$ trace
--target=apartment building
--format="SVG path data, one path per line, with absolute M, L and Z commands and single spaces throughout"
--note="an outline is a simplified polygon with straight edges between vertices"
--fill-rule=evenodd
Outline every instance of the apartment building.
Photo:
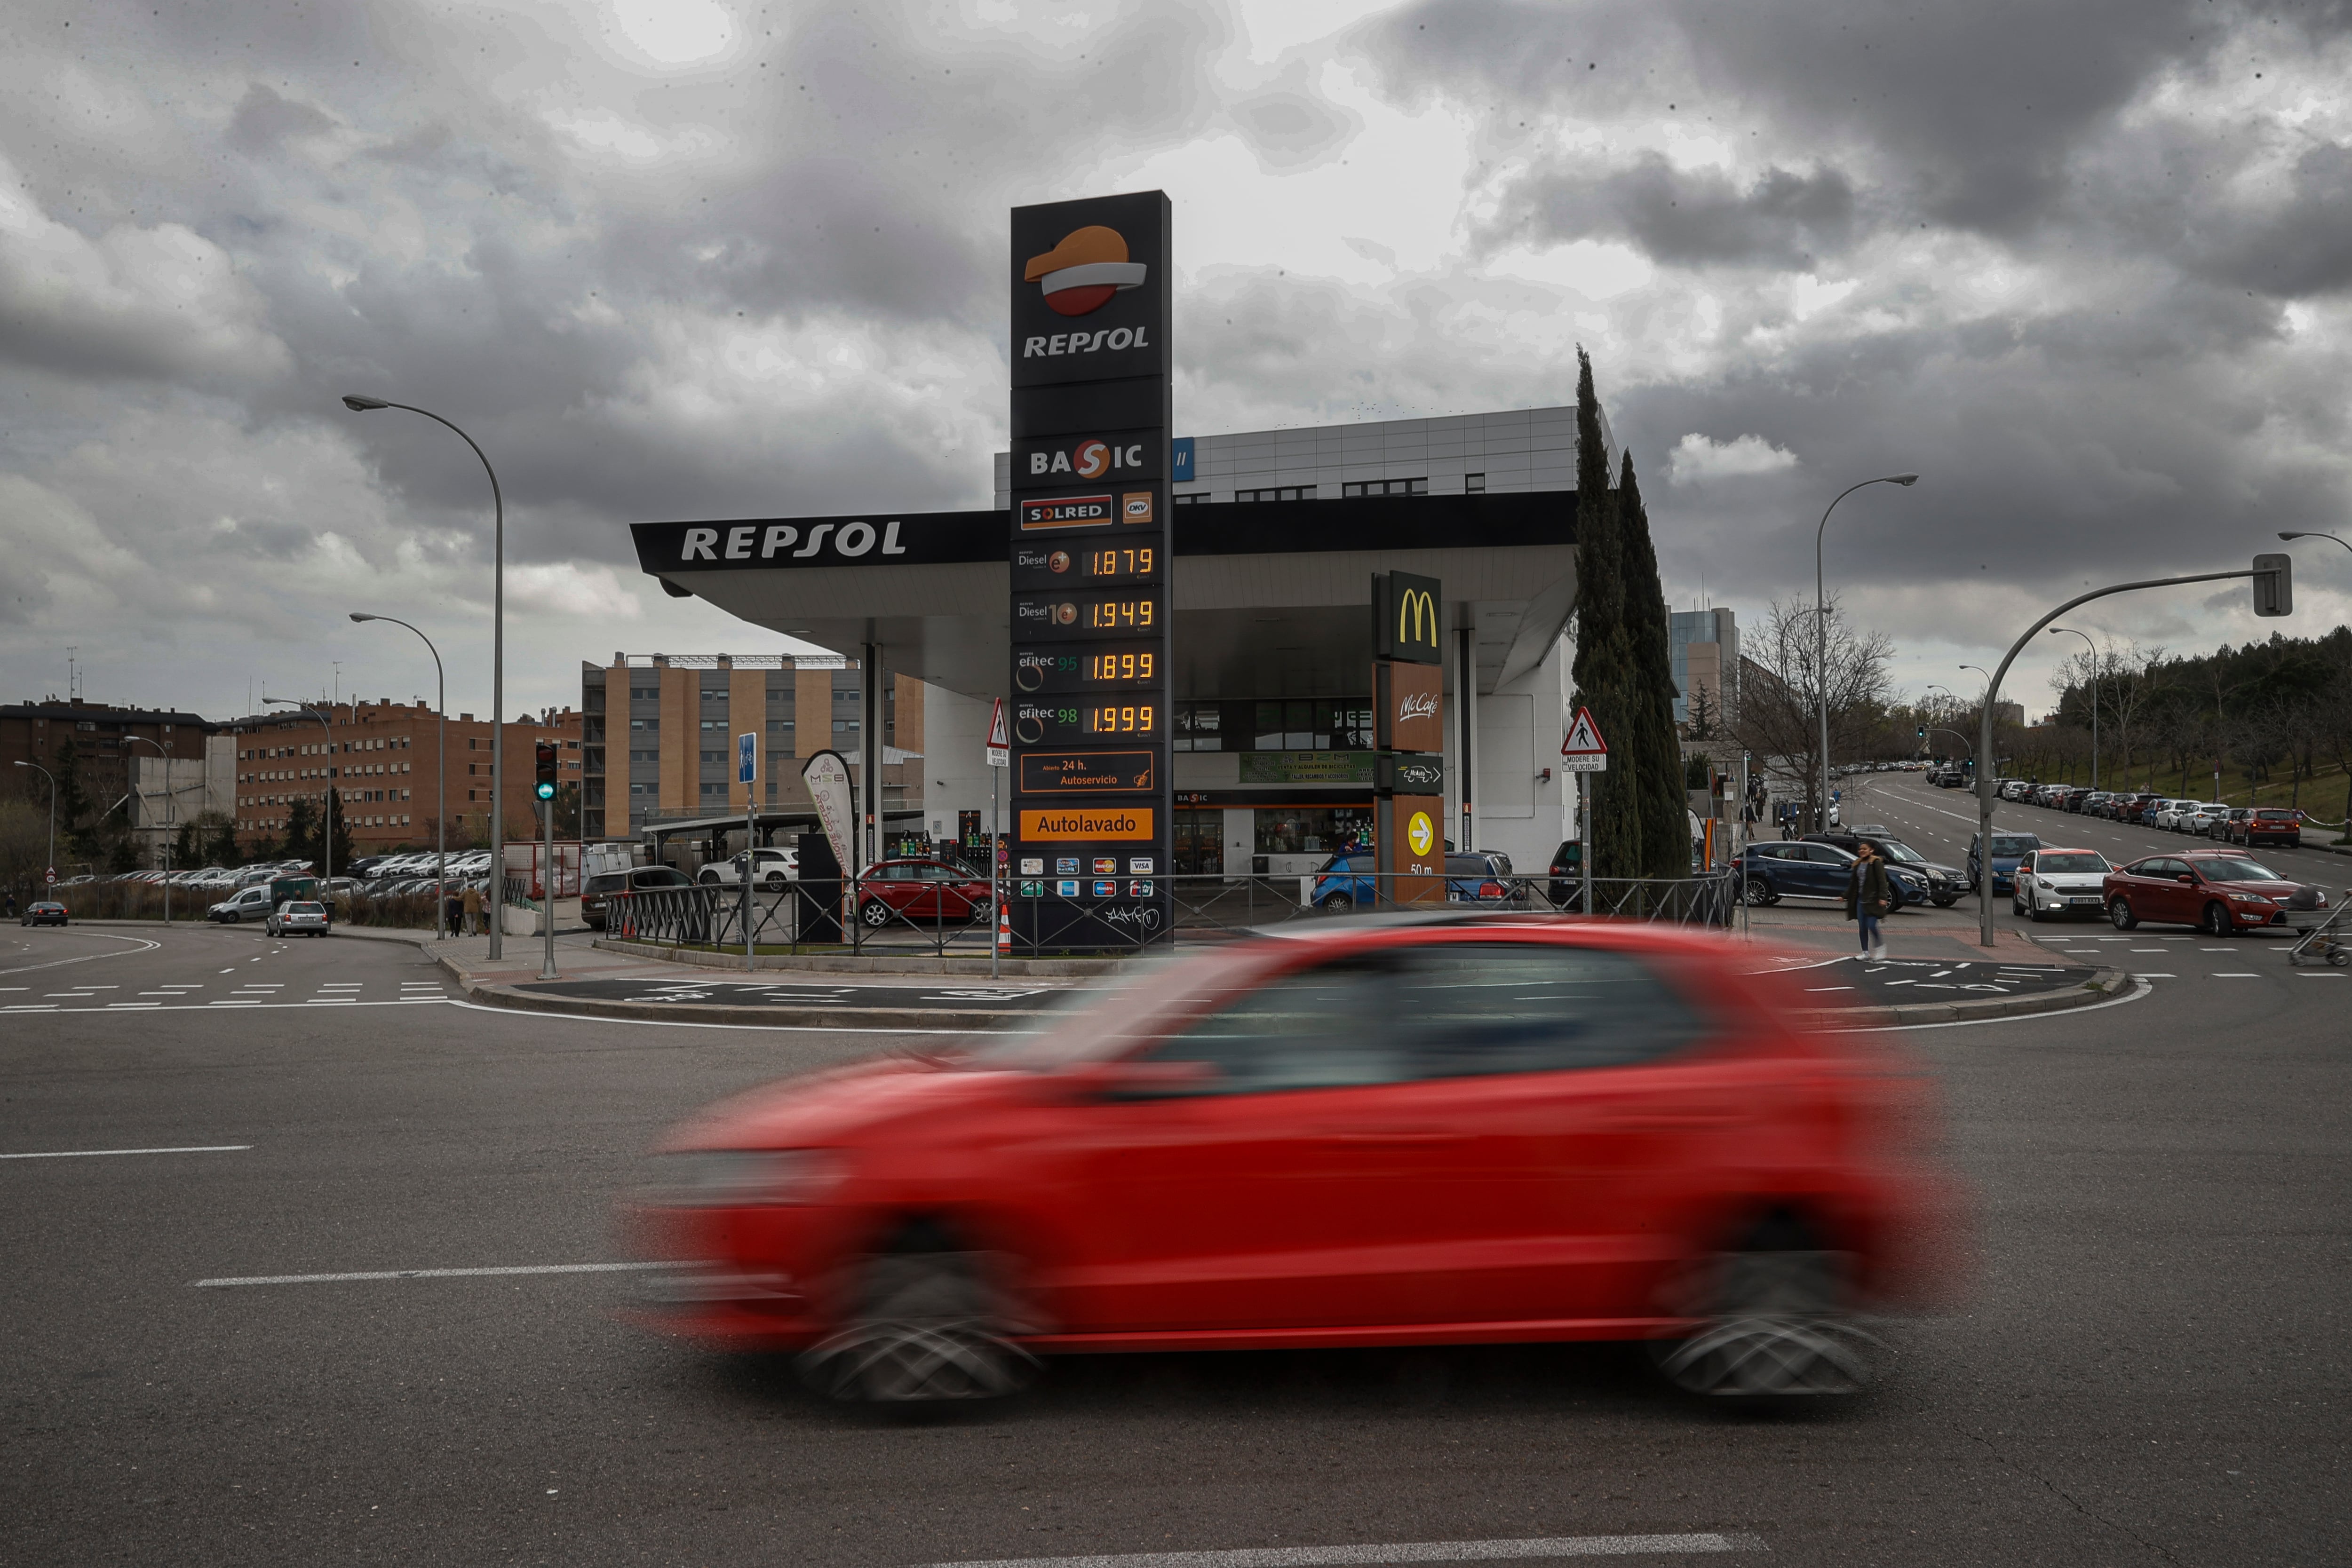
M 236 823 L 241 841 L 282 835 L 294 801 L 307 798 L 316 810 L 329 786 L 336 789 L 355 850 L 369 853 L 431 843 L 435 836 L 436 768 L 446 790 L 449 836 L 456 841 L 488 842 L 492 795 L 492 725 L 467 712 L 449 717 L 446 757 L 441 753 L 442 727 L 430 705 L 383 700 L 322 706 L 332 726 L 305 713 L 276 709 L 229 722 L 236 743 Z M 533 795 L 535 747 L 543 738 L 559 744 L 560 783 L 577 785 L 582 775 L 582 716 L 569 707 L 548 715 L 522 716 L 504 728 L 505 818 L 509 840 L 532 838 L 538 808 Z
M 616 653 L 610 664 L 582 664 L 583 837 L 590 840 L 635 838 L 649 825 L 741 814 L 753 795 L 736 780 L 736 736 L 751 732 L 762 736 L 757 798 L 761 810 L 803 810 L 811 805 L 800 779 L 800 763 L 821 750 L 834 749 L 849 760 L 854 780 L 862 790 L 862 673 L 855 663 L 835 656 Z M 924 685 L 914 678 L 897 674 L 882 691 L 884 810 L 912 810 L 921 804 Z
M 95 703 L 80 698 L 60 699 L 52 695 L 37 702 L 0 706 L 0 764 L 10 789 L 23 790 L 26 798 L 46 803 L 47 785 L 29 768 L 16 771 L 13 765 L 20 760 L 56 775 L 70 741 L 76 779 L 95 810 L 106 810 L 131 790 L 132 757 L 167 755 L 184 761 L 202 762 L 205 738 L 220 727 L 193 713 Z M 134 737 L 156 744 L 141 746 Z

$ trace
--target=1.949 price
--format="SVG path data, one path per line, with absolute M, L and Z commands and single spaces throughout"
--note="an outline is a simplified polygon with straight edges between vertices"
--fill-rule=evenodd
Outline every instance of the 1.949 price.
M 1092 602 L 1085 607 L 1085 624 L 1088 630 L 1110 631 L 1148 629 L 1155 624 L 1156 601 L 1150 598 L 1123 599 L 1113 598 Z

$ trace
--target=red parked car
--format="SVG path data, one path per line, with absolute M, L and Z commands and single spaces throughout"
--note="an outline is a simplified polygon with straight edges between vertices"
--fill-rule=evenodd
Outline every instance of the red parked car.
M 2328 905 L 2325 889 L 2294 882 L 2245 855 L 2220 850 L 2147 857 L 2110 872 L 2102 887 L 2111 923 L 2118 930 L 2131 930 L 2142 922 L 2193 925 L 2217 937 L 2273 925 L 2302 930 L 2326 920 Z
M 992 907 L 990 884 L 985 875 L 935 859 L 911 858 L 875 862 L 858 880 L 857 916 L 868 929 L 881 930 L 896 923 L 933 924 L 944 921 L 968 921 L 987 914 Z
M 2302 814 L 2296 809 L 2256 808 L 2242 817 L 2233 812 L 2227 834 L 2228 841 L 2252 847 L 2265 841 L 2299 848 Z
M 1078 996 L 1041 1032 L 980 1040 L 949 1055 L 893 1057 L 787 1081 L 717 1106 L 670 1136 L 621 1216 L 641 1255 L 677 1267 L 646 1275 L 642 1322 L 726 1349 L 796 1349 L 812 1381 L 839 1397 L 880 1401 L 973 1398 L 1010 1391 L 1039 1354 L 1629 1339 L 1653 1341 L 1662 1367 L 1684 1387 L 1714 1394 L 1839 1394 L 1865 1382 L 1874 1357 L 1854 1312 L 1937 1299 L 1951 1277 L 1956 1192 L 1933 1158 L 1940 1115 L 1927 1081 L 1876 1035 L 1809 1033 L 1790 977 L 1739 971 L 1718 943 L 1659 928 L 1525 915 L 1360 919 L 1218 946 Z

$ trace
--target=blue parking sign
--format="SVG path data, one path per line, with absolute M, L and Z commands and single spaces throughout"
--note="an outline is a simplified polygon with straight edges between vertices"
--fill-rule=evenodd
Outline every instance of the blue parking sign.
M 738 781 L 746 784 L 754 783 L 756 777 L 757 744 L 758 737 L 756 732 L 739 735 L 738 745 Z

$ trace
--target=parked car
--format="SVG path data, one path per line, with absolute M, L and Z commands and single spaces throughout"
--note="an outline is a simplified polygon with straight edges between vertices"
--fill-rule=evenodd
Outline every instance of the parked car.
M 46 925 L 66 926 L 70 923 L 67 905 L 52 900 L 41 900 L 27 903 L 20 918 L 20 926 Z
M 1037 1354 L 1605 1339 L 1658 1342 L 1658 1364 L 1683 1388 L 1711 1395 L 1843 1393 L 1868 1374 L 1844 1314 L 1941 1300 L 1956 1269 L 1958 1190 L 1931 1154 L 1940 1118 L 1928 1080 L 1874 1035 L 1813 1036 L 1796 1027 L 1797 981 L 1724 962 L 1710 942 L 1648 925 L 1438 917 L 1410 922 L 1326 922 L 1215 946 L 1074 999 L 1039 1032 L 987 1037 L 952 1052 L 903 1053 L 783 1082 L 707 1111 L 663 1140 L 644 1184 L 622 1200 L 618 1229 L 645 1260 L 637 1322 L 716 1349 L 800 1353 L 807 1378 L 833 1397 L 900 1406 L 1011 1393 Z
M 2260 808 L 2247 812 L 2242 817 L 2235 815 L 2230 824 L 2229 841 L 2252 847 L 2265 841 L 2299 848 L 2302 813 L 2296 809 Z
M 1803 841 L 1752 842 L 1732 863 L 1749 904 L 1769 906 L 1790 895 L 1843 899 L 1854 855 L 1830 843 Z
M 760 848 L 756 852 L 758 864 L 753 879 L 756 887 L 772 891 L 781 891 L 788 882 L 797 878 L 797 851 L 779 848 Z M 745 856 L 740 852 L 730 860 L 705 864 L 697 874 L 697 881 L 703 885 L 740 885 Z
M 268 913 L 264 923 L 265 933 L 273 936 L 300 935 L 323 936 L 330 934 L 331 924 L 328 906 L 323 903 L 313 901 L 291 901 Z
M 2015 867 L 2024 856 L 2042 846 L 2038 836 L 2029 833 L 1996 833 L 1992 837 L 1991 871 L 1991 893 L 1996 895 L 2011 891 Z M 1979 852 L 1981 835 L 1972 833 L 1968 854 L 1968 891 L 1978 892 L 1983 878 Z
M 600 930 L 607 925 L 608 900 L 616 893 L 688 887 L 695 885 L 683 873 L 666 865 L 633 867 L 625 871 L 597 873 L 588 878 L 583 886 L 581 903 L 583 923 Z M 487 878 L 479 884 L 487 889 Z
M 2231 809 L 2223 802 L 2205 802 L 2197 805 L 2181 817 L 2182 830 L 2194 837 L 2210 838 L 2217 836 L 2215 829 L 2226 821 Z
M 929 857 L 908 857 L 877 862 L 856 879 L 856 915 L 868 930 L 881 930 L 899 922 L 931 923 L 974 920 L 989 914 L 992 906 L 989 880 L 966 868 Z
M 2071 914 L 2099 917 L 2105 914 L 2104 882 L 2113 866 L 2102 853 L 2094 850 L 2042 847 L 2033 850 L 2020 860 L 2012 877 L 2012 913 L 2037 922 L 2057 915 Z
M 2162 798 L 2151 792 L 2138 792 L 2125 797 L 2118 805 L 2116 815 L 2117 821 L 2148 825 L 2146 813 L 2160 803 Z
M 1580 897 L 1582 845 L 1579 840 L 1563 840 L 1551 860 L 1548 870 L 1550 879 L 1547 891 L 1550 902 L 1557 907 L 1565 908 Z
M 1853 853 L 1864 841 L 1888 862 L 1889 875 L 1896 894 L 1895 908 L 1907 903 L 1931 902 L 1937 907 L 1948 907 L 1958 902 L 1962 891 L 1962 873 L 1954 868 L 1932 862 L 1878 824 L 1867 824 L 1850 831 L 1809 836 L 1806 841 L 1823 842 Z
M 2295 883 L 2242 853 L 2216 850 L 2147 857 L 2109 873 L 2103 889 L 2111 923 L 2116 929 L 2129 931 L 2143 922 L 2192 925 L 2216 937 L 2273 925 L 2302 930 L 2326 920 L 2331 910 L 2325 888 Z

